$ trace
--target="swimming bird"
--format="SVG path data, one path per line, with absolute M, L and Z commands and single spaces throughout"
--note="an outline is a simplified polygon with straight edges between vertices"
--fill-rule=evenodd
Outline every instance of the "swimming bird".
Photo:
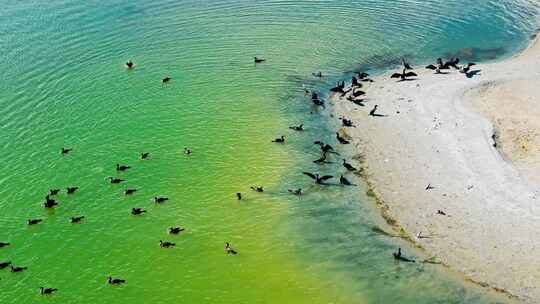
M 116 166 L 116 170 L 119 171 L 125 171 L 131 168 L 131 166 L 125 165 L 121 165 L 117 163 Z
M 48 194 L 45 198 L 46 200 L 44 204 L 43 205 L 44 208 L 52 208 L 57 205 L 59 204 L 55 201 L 56 200 L 50 198 Z
M 314 144 L 319 145 L 323 153 L 333 153 L 338 154 L 331 145 L 325 143 L 321 141 L 315 141 Z
M 27 222 L 28 225 L 34 225 L 39 223 L 43 221 L 42 219 L 28 219 Z
M 353 184 L 347 179 L 342 175 L 340 177 L 340 184 L 343 185 L 348 186 L 352 186 L 355 184 Z
M 13 273 L 23 272 L 23 271 L 27 270 L 27 267 L 18 267 L 11 265 L 11 270 L 9 270 Z
M 315 77 L 321 78 L 322 76 L 323 78 L 322 72 L 318 71 L 320 72 L 314 73 L 311 74 Z
M 83 216 L 79 216 L 77 217 L 71 217 L 70 222 L 73 223 L 79 223 L 83 220 L 82 219 L 86 218 Z
M 10 245 L 10 243 L 8 242 L 0 242 L 0 248 L 6 247 Z
M 304 131 L 303 124 L 299 124 L 301 125 L 293 126 L 291 126 L 288 128 L 296 131 Z
M 0 269 L 2 269 L 6 268 L 12 264 L 11 261 L 7 261 L 5 262 L 0 262 Z
M 130 60 L 125 63 L 125 64 L 128 69 L 130 69 L 134 68 L 135 64 L 134 66 L 134 63 Z
M 57 291 L 59 289 L 53 288 L 48 288 L 40 287 L 40 294 L 43 295 L 49 295 Z
M 266 59 L 262 58 L 254 57 L 254 63 L 261 63 L 266 61 Z
M 160 240 L 159 243 L 160 241 L 160 247 L 163 248 L 168 248 L 176 246 L 176 244 L 174 243 Z
M 237 192 L 236 195 L 238 200 L 241 200 L 242 198 L 242 194 L 239 192 Z
M 184 150 L 184 154 L 189 156 L 190 155 L 193 153 L 193 150 L 189 148 L 185 147 Z
M 168 77 L 164 77 L 162 80 L 162 83 L 168 83 L 171 79 L 172 81 L 172 78 L 167 76 Z
M 124 194 L 126 195 L 130 195 L 136 192 L 138 190 L 136 189 L 130 189 L 132 188 L 124 190 Z
M 225 251 L 227 254 L 231 254 L 236 255 L 237 253 L 237 251 L 236 251 L 231 247 L 229 242 L 226 242 L 225 247 Z
M 316 92 L 312 92 L 311 96 L 311 100 L 315 105 L 324 107 L 324 100 L 320 99 L 317 93 Z
M 336 137 L 340 144 L 350 144 L 350 141 L 349 141 L 341 136 L 339 133 L 340 132 L 336 132 Z
M 357 169 L 353 166 L 351 164 L 347 163 L 345 159 L 343 159 L 343 167 L 344 167 L 349 171 L 357 171 Z
M 110 276 L 108 278 L 108 284 L 114 285 L 118 285 L 126 283 L 126 280 L 123 279 L 113 278 Z
M 76 192 L 79 188 L 75 186 L 71 187 L 67 187 L 66 190 L 67 194 L 72 194 Z
M 109 177 L 106 178 L 110 181 L 111 184 L 118 184 L 125 181 L 125 180 L 117 178 L 114 178 L 109 176 Z
M 303 190 L 300 188 L 296 189 L 288 189 L 288 192 L 294 195 L 299 196 L 303 195 Z
M 141 208 L 132 208 L 131 213 L 133 215 L 139 215 L 143 213 L 146 213 L 147 211 Z
M 60 191 L 60 189 L 50 189 L 49 191 L 49 195 L 57 195 Z
M 404 81 L 408 79 L 407 77 L 416 77 L 417 75 L 416 73 L 412 72 L 406 72 L 406 69 L 403 69 L 402 73 L 395 73 L 391 75 L 391 78 L 400 78 L 400 81 Z
M 413 69 L 410 65 L 406 60 L 405 57 L 401 57 L 401 63 L 404 69 L 407 70 L 413 70 Z
M 324 154 L 318 159 L 314 161 L 313 162 L 313 163 L 320 164 L 329 163 L 325 160 L 327 160 L 327 155 L 326 153 L 322 153 Z
M 314 180 L 318 184 L 324 184 L 325 181 L 330 179 L 334 177 L 329 175 L 321 176 L 318 173 L 316 174 L 311 173 L 307 172 L 303 172 L 303 174 L 308 176 Z
M 140 155 L 140 159 L 143 159 L 141 160 L 147 159 L 150 155 L 150 153 L 148 152 L 141 152 Z
M 264 193 L 264 190 L 262 186 L 253 186 L 252 185 L 251 190 L 262 193 L 263 191 Z
M 154 197 L 154 202 L 157 203 L 162 203 L 170 199 L 166 197 L 156 197 L 158 196 Z
M 401 248 L 398 248 L 398 251 L 393 253 L 394 259 L 401 261 L 408 262 L 412 262 L 414 263 L 415 261 L 407 258 L 402 255 Z
M 72 148 L 68 148 L 62 147 L 61 150 L 61 154 L 64 155 L 69 153 L 73 150 Z
M 170 234 L 178 234 L 183 231 L 185 230 L 185 228 L 177 227 L 169 227 L 168 232 Z
M 273 140 L 272 141 L 272 142 L 277 143 L 284 143 L 285 141 L 285 136 L 282 136 Z

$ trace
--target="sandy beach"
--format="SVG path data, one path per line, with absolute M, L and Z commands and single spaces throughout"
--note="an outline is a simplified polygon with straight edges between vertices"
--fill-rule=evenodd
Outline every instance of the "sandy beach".
M 390 78 L 390 72 L 374 78 L 375 82 L 363 85 L 367 95 L 365 106 L 361 107 L 345 99 L 333 98 L 335 115 L 346 117 L 354 122 L 356 128 L 344 128 L 340 131 L 351 138 L 355 153 L 362 155 L 366 179 L 381 202 L 383 211 L 430 255 L 435 256 L 447 266 L 462 273 L 467 279 L 508 293 L 525 302 L 536 303 L 540 300 L 540 258 L 537 254 L 540 248 L 540 109 L 540 44 L 536 38 L 528 48 L 515 57 L 500 62 L 473 66 L 479 73 L 470 79 L 452 68 L 446 75 L 437 75 L 421 66 L 416 66 L 414 71 L 419 75 L 414 81 L 398 81 Z M 377 112 L 388 116 L 374 117 L 368 115 L 374 105 L 380 105 Z M 429 238 L 414 238 L 420 232 Z M 436 214 L 439 209 L 447 215 Z

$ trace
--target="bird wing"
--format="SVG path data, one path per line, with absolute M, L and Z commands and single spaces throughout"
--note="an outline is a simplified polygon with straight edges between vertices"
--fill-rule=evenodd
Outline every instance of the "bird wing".
M 475 63 L 468 63 L 469 68 L 470 67 L 476 65 Z
M 327 180 L 333 178 L 333 176 L 327 175 L 323 176 L 320 178 L 320 179 L 324 181 L 325 180 Z
M 304 172 L 302 173 L 310 177 L 311 178 L 316 180 L 318 178 L 313 174 L 308 172 Z
M 409 72 L 404 75 L 407 77 L 413 77 L 417 76 L 417 74 L 413 72 Z
M 425 69 L 436 70 L 437 68 L 435 65 L 431 64 L 425 67 L 427 68 Z
M 391 75 L 391 78 L 401 78 L 402 74 L 398 73 L 395 73 Z

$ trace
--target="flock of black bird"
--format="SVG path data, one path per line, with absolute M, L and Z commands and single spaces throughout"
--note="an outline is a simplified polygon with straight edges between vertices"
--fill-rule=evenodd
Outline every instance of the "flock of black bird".
M 334 87 L 330 89 L 331 94 L 338 94 L 356 105 L 364 106 L 366 92 L 361 90 L 363 82 L 374 82 L 366 72 L 360 72 L 352 77 L 351 84 L 347 89 L 344 81 L 340 82 Z M 470 78 L 479 72 L 470 70 L 476 63 L 469 63 L 460 67 L 458 58 L 445 62 L 439 57 L 435 64 L 426 65 L 426 69 L 434 70 L 436 74 L 447 74 L 442 70 L 456 69 Z M 321 157 L 313 162 L 320 165 L 328 164 L 330 155 L 340 155 L 332 146 L 317 139 L 314 144 L 320 147 Z M 418 76 L 406 60 L 401 59 L 402 71 L 392 74 L 390 78 L 397 78 L 401 81 L 407 81 Z M 319 185 L 328 185 L 328 181 L 335 177 L 331 175 L 322 175 L 318 173 L 304 172 L 302 173 Z M 60 193 L 60 189 L 50 189 L 42 206 L 48 209 L 53 208 L 60 203 L 52 197 Z M 9 267 L 12 273 L 18 273 L 26 271 L 27 267 L 13 265 L 11 261 L 1 261 L 0 270 Z M 318 93 L 306 90 L 307 95 L 311 94 L 311 101 L 316 106 L 325 107 L 325 102 Z M 348 173 L 360 171 L 342 158 L 342 165 Z M 392 256 L 397 260 L 408 262 L 415 262 L 403 256 L 400 248 Z M 107 280 L 108 284 L 117 285 L 127 283 L 122 279 L 108 276 Z M 353 121 L 344 117 L 340 117 L 341 123 L 344 128 L 355 127 Z M 336 132 L 336 141 L 342 145 L 347 145 L 351 142 L 338 132 Z M 339 184 L 345 186 L 357 186 L 340 173 Z M 176 235 L 186 230 L 181 227 L 169 227 L 167 230 L 169 234 Z M 160 240 L 158 245 L 162 248 L 176 247 L 176 243 Z M 58 289 L 40 287 L 40 294 L 45 295 L 53 294 Z M 230 243 L 225 242 L 225 253 L 235 255 L 239 253 L 231 247 Z M 287 189 L 290 194 L 300 196 L 304 194 L 303 188 Z M 126 180 L 110 176 L 106 179 L 112 184 L 120 184 Z M 144 208 L 131 208 L 131 214 L 136 216 L 147 212 Z M 116 164 L 116 172 L 122 172 L 129 170 L 132 166 Z M 373 117 L 382 117 L 386 116 L 377 113 L 378 105 L 374 105 L 373 109 L 368 114 Z M 76 224 L 82 222 L 85 216 L 71 216 L 70 222 Z M 168 200 L 168 197 L 155 196 L 153 199 L 156 204 L 161 204 Z M 289 126 L 289 129 L 300 132 L 304 131 L 304 124 Z M 41 223 L 43 219 L 27 219 L 27 225 L 35 225 Z M 66 187 L 66 193 L 70 195 L 75 193 L 79 188 L 75 186 Z M 283 135 L 271 141 L 282 145 L 287 140 Z M 128 188 L 123 191 L 126 196 L 135 194 L 138 189 Z M 72 148 L 62 147 L 59 154 L 66 155 L 72 152 Z M 252 186 L 251 190 L 261 193 L 265 191 L 263 186 Z M 149 159 L 150 153 L 144 152 L 139 154 L 141 160 Z M 131 60 L 125 64 L 128 69 L 132 69 L 136 66 Z M 254 64 L 265 62 L 263 58 L 254 57 Z M 0 248 L 10 246 L 10 242 L 0 242 Z M 183 154 L 190 155 L 193 151 L 186 147 Z M 169 83 L 172 78 L 164 77 L 161 83 Z M 242 192 L 235 193 L 238 200 L 242 200 Z M 312 75 L 318 77 L 324 77 L 320 71 Z

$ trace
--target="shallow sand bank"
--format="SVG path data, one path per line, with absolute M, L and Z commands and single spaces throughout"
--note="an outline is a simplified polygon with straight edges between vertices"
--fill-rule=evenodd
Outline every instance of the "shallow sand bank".
M 480 70 L 479 75 L 469 78 L 455 70 L 445 75 L 437 75 L 419 66 L 414 71 L 419 74 L 418 80 L 398 82 L 387 74 L 374 78 L 375 82 L 364 87 L 367 92 L 366 107 L 360 107 L 344 99 L 333 98 L 335 115 L 351 118 L 357 127 L 341 130 L 351 137 L 355 151 L 363 155 L 365 173 L 376 194 L 383 202 L 386 211 L 412 238 L 419 232 L 430 238 L 415 239 L 430 254 L 434 255 L 451 268 L 460 271 L 471 280 L 504 290 L 527 302 L 540 302 L 540 187 L 540 81 L 540 44 L 537 39 L 529 48 L 517 56 L 499 63 L 480 64 L 472 68 Z M 388 115 L 384 117 L 372 117 L 368 114 L 375 104 L 379 105 L 378 113 Z M 443 210 L 447 215 L 438 215 L 437 210 Z M 426 191 L 428 183 L 435 188 Z

